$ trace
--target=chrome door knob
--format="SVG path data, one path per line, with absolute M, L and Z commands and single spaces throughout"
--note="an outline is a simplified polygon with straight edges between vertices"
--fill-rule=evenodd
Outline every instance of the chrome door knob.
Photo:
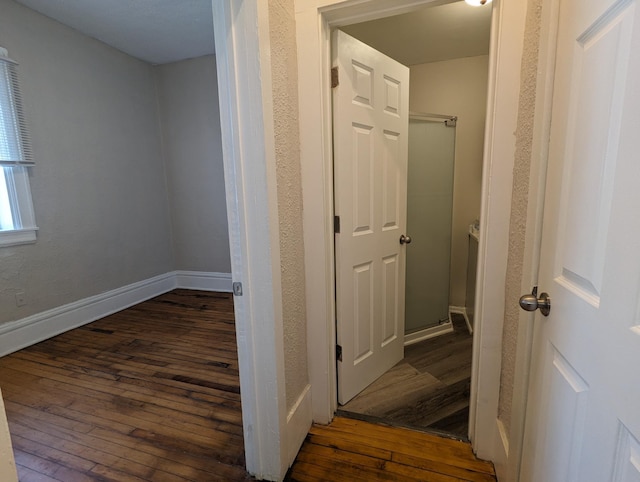
M 401 234 L 399 241 L 401 245 L 406 244 L 410 244 L 412 240 L 410 236 L 406 236 L 403 234 L 402 236 Z
M 540 309 L 540 311 L 544 316 L 548 316 L 550 312 L 551 306 L 551 300 L 548 294 L 543 291 L 538 298 L 537 291 L 538 289 L 536 285 L 533 289 L 531 294 L 527 294 L 520 297 L 519 304 L 522 309 L 526 311 L 535 311 L 536 309 Z

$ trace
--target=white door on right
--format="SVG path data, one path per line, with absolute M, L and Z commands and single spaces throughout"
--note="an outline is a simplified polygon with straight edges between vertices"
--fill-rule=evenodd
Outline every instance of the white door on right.
M 535 482 L 640 481 L 640 7 L 637 0 L 560 0 L 560 10 L 548 172 L 547 177 L 539 288 L 551 296 L 551 313 L 547 318 L 537 313 L 532 365 L 532 381 L 528 403 L 521 480 Z

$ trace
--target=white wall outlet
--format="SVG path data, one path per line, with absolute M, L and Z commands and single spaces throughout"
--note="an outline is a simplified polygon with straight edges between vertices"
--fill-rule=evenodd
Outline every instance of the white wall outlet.
M 24 291 L 17 291 L 15 295 L 16 302 L 16 306 L 20 307 L 26 305 L 27 301 L 26 300 L 26 296 Z

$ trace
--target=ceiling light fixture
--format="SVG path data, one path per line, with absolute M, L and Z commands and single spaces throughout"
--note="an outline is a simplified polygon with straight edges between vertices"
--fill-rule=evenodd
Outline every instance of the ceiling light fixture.
M 492 0 L 465 0 L 466 3 L 470 5 L 478 7 L 478 6 L 482 6 L 491 3 Z

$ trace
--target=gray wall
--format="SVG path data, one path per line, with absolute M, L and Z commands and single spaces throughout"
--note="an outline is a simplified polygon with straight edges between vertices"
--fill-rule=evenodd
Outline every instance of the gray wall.
M 206 56 L 179 62 L 157 66 L 157 83 L 163 139 L 163 147 L 169 196 L 175 269 L 231 273 L 223 168 L 215 56 Z
M 0 0 L 0 45 L 8 49 L 10 56 L 19 62 L 26 116 L 32 132 L 33 148 L 37 165 L 30 174 L 36 221 L 40 229 L 36 244 L 0 248 L 0 323 L 18 319 L 177 269 L 228 271 L 229 261 L 226 220 L 221 222 L 218 209 L 224 211 L 224 189 L 214 187 L 218 204 L 211 208 L 217 235 L 199 248 L 223 253 L 210 258 L 182 259 L 183 244 L 175 252 L 182 265 L 175 264 L 171 238 L 182 239 L 179 224 L 172 237 L 171 219 L 193 216 L 201 220 L 200 210 L 192 209 L 182 198 L 183 216 L 171 210 L 162 150 L 163 145 L 156 82 L 156 69 L 9 0 Z M 204 142 L 194 141 L 194 148 L 185 154 L 192 159 L 207 146 L 219 151 L 219 133 Z M 15 302 L 15 291 L 25 291 L 27 304 L 19 309 Z M 195 176 L 216 175 L 213 171 L 192 166 Z M 206 162 L 221 162 L 221 152 L 214 152 Z M 182 180 L 172 180 L 172 190 L 179 193 Z M 167 143 L 169 150 L 179 143 L 172 134 Z M 216 87 L 214 75 L 210 90 L 215 98 Z M 214 179 L 212 185 L 222 185 L 222 179 Z M 210 97 L 202 104 L 214 106 Z M 212 126 L 219 121 L 207 119 Z
M 25 111 L 32 133 L 34 156 L 38 165 L 32 171 L 31 183 L 36 220 L 40 229 L 37 244 L 0 249 L 0 322 L 19 318 L 169 271 L 172 265 L 168 210 L 155 94 L 151 88 L 154 73 L 150 66 L 95 41 L 9 0 L 0 0 L 0 43 L 20 65 Z M 25 290 L 27 305 L 17 309 L 14 296 L 16 289 Z

